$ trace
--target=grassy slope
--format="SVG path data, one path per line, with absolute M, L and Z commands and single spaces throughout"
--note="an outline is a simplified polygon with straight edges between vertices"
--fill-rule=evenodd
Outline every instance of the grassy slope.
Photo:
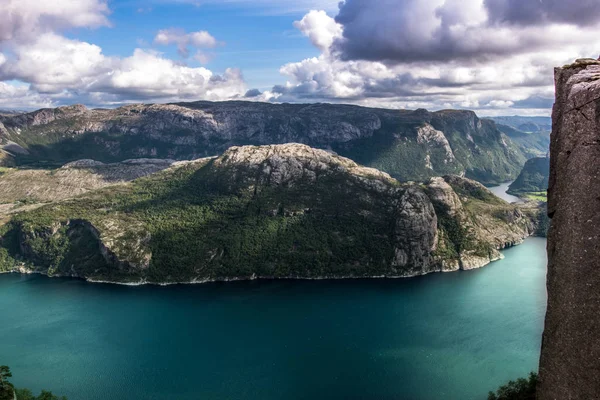
M 192 165 L 138 180 L 130 184 L 101 190 L 82 199 L 47 206 L 15 217 L 12 222 L 4 227 L 4 247 L 12 254 L 18 254 L 17 240 L 23 237 L 35 251 L 34 264 L 57 274 L 68 273 L 74 263 L 79 274 L 103 279 L 136 280 L 142 275 L 151 281 L 184 281 L 189 279 L 248 277 L 255 273 L 266 276 L 374 275 L 385 270 L 393 254 L 391 241 L 393 213 L 391 198 L 376 198 L 336 174 L 322 178 L 317 186 L 300 183 L 285 191 L 264 187 L 258 189 L 226 184 L 210 173 L 210 166 Z M 72 254 L 69 239 L 70 228 L 65 221 L 87 220 L 102 230 L 104 242 L 116 242 L 111 248 L 135 264 L 142 264 L 149 251 L 153 256 L 148 270 L 127 267 L 120 270 L 98 263 L 98 254 Z M 88 248 L 97 247 L 97 239 L 87 234 Z M 147 243 L 139 243 L 138 238 L 146 236 L 152 237 Z M 112 234 L 107 227 L 118 226 Z

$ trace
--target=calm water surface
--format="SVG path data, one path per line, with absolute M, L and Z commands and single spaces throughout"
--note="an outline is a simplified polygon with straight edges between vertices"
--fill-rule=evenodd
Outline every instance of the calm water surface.
M 478 270 L 392 280 L 297 281 L 246 282 L 164 287 L 130 287 L 89 283 L 72 279 L 50 279 L 42 276 L 0 275 L 0 363 L 12 366 L 15 385 L 39 390 L 44 387 L 68 396 L 69 400 L 148 399 L 369 399 L 452 400 L 485 399 L 488 390 L 537 368 L 545 304 L 545 239 L 531 238 L 520 246 L 504 251 L 505 259 Z
M 499 197 L 510 203 L 516 202 L 520 202 L 524 201 L 520 198 L 516 196 L 511 195 L 505 192 L 509 189 L 508 188 L 512 182 L 513 181 L 509 182 L 506 182 L 500 185 L 496 186 L 488 187 L 489 190 L 498 197 Z

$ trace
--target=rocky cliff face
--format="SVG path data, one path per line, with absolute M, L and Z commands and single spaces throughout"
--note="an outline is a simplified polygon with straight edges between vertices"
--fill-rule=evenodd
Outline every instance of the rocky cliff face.
M 451 174 L 463 175 L 487 183 L 502 182 L 515 177 L 525 160 L 521 150 L 489 120 L 481 120 L 471 111 L 446 110 L 437 112 L 376 109 L 345 105 L 317 104 L 270 104 L 237 101 L 216 103 L 207 102 L 143 105 L 130 105 L 112 110 L 98 109 L 90 110 L 81 105 L 40 110 L 30 113 L 12 116 L 0 116 L 0 143 L 17 163 L 63 163 L 83 158 L 92 158 L 108 163 L 130 158 L 150 157 L 174 159 L 189 159 L 217 155 L 234 145 L 264 145 L 296 142 L 334 151 L 358 162 L 387 172 L 400 181 L 422 180 L 432 176 Z
M 545 195 L 547 191 L 549 178 L 549 158 L 545 157 L 535 157 L 527 161 L 518 177 L 508 188 L 508 193 L 518 195 L 528 193 L 540 193 Z
M 0 269 L 38 272 L 120 282 L 194 282 L 212 280 L 275 278 L 367 277 L 372 276 L 400 277 L 480 267 L 500 257 L 499 249 L 518 243 L 534 231 L 535 211 L 510 205 L 494 196 L 477 182 L 455 176 L 435 178 L 424 184 L 401 184 L 388 174 L 325 151 L 298 144 L 232 147 L 219 157 L 183 163 L 130 183 L 93 190 L 78 198 L 59 201 L 13 216 L 0 230 Z M 69 168 L 91 168 L 88 161 Z
M 600 342 L 598 338 L 600 331 L 600 271 L 598 263 L 600 256 L 600 210 L 599 206 L 600 186 L 598 162 L 600 155 L 600 61 L 585 59 L 555 70 L 556 100 L 553 111 L 553 130 L 551 140 L 550 173 L 548 196 L 548 213 L 552 220 L 548 236 L 548 254 L 549 260 L 547 281 L 548 303 L 540 365 L 540 383 L 538 389 L 538 399 L 600 399 Z

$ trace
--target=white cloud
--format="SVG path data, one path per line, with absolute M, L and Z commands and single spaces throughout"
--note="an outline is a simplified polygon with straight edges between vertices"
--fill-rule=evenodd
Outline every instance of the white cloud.
M 50 1 L 28 0 L 0 0 L 0 9 L 2 9 L 2 22 L 0 26 L 0 43 L 8 40 L 23 41 L 34 39 L 40 34 L 49 32 L 60 31 L 72 27 L 94 27 L 110 25 L 106 16 L 109 12 L 106 0 L 54 0 Z
M 0 81 L 0 109 L 27 109 L 49 107 L 53 106 L 54 104 L 51 98 L 47 96 L 41 95 L 39 93 L 29 90 L 27 86 L 18 86 Z
M 189 51 L 188 47 L 199 48 L 215 48 L 219 43 L 215 38 L 206 31 L 201 31 L 186 33 L 184 30 L 176 28 L 172 28 L 168 29 L 160 30 L 154 38 L 154 43 L 160 45 L 165 45 L 176 44 L 180 55 L 187 58 L 189 55 Z
M 313 44 L 322 51 L 328 51 L 335 39 L 342 37 L 342 26 L 333 19 L 323 10 L 318 11 L 312 10 L 299 21 L 294 22 L 294 26 L 310 39 Z
M 0 80 L 17 80 L 29 83 L 31 91 L 49 95 L 55 101 L 69 101 L 76 98 L 81 102 L 100 102 L 104 100 L 113 103 L 146 100 L 195 100 L 199 99 L 222 100 L 243 95 L 247 89 L 241 72 L 229 68 L 223 75 L 217 75 L 205 68 L 182 65 L 164 57 L 158 52 L 136 49 L 130 57 L 122 58 L 104 56 L 100 47 L 84 42 L 69 39 L 53 34 L 44 34 L 34 43 L 17 47 L 14 59 L 0 63 Z
M 55 0 L 51 2 L 43 2 L 28 0 L 0 0 L 0 4 L 8 10 L 0 27 L 0 45 L 7 51 L 0 52 L 0 87 L 0 105 L 8 108 L 81 102 L 92 105 L 138 101 L 161 101 L 196 100 L 200 99 L 221 100 L 240 97 L 247 91 L 243 76 L 239 70 L 227 69 L 221 75 L 202 67 L 192 67 L 173 61 L 154 51 L 135 49 L 130 57 L 110 57 L 103 54 L 102 48 L 94 44 L 64 37 L 58 31 L 73 27 L 96 27 L 109 24 L 107 17 L 109 10 L 104 0 Z M 189 48 L 200 49 L 216 47 L 220 43 L 206 31 L 186 32 L 175 29 L 161 30 L 156 36 L 155 44 L 175 44 L 186 57 Z M 211 55 L 198 50 L 194 58 L 205 63 Z
M 51 33 L 40 35 L 37 41 L 15 47 L 15 58 L 13 62 L 6 62 L 0 66 L 0 78 L 7 80 L 17 79 L 31 84 L 33 89 L 42 93 L 56 93 L 68 89 L 82 88 L 90 80 L 95 78 L 101 73 L 111 71 L 111 60 L 103 56 L 101 48 L 95 45 L 70 39 Z
M 489 19 L 482 0 L 435 0 L 430 2 L 410 1 L 400 3 L 388 0 L 375 3 L 365 1 L 352 1 L 370 9 L 366 13 L 377 11 L 385 3 L 388 7 L 385 12 L 367 18 L 371 23 L 361 37 L 366 49 L 374 39 L 372 31 L 395 22 L 404 35 L 388 28 L 389 42 L 399 46 L 397 52 L 413 51 L 413 56 L 391 60 L 386 54 L 376 59 L 349 59 L 346 53 L 340 52 L 339 40 L 348 40 L 347 27 L 339 23 L 343 18 L 334 19 L 323 12 L 311 11 L 294 24 L 321 52 L 320 56 L 286 64 L 279 71 L 289 79 L 285 85 L 275 86 L 272 90 L 278 101 L 317 101 L 348 102 L 370 106 L 401 108 L 473 108 L 483 115 L 502 114 L 548 114 L 553 96 L 553 67 L 595 53 L 599 44 L 594 27 L 550 23 L 538 26 L 496 27 L 483 27 Z M 455 58 L 442 54 L 442 58 L 428 56 L 427 51 L 437 51 L 429 44 L 441 39 L 436 34 L 441 22 L 447 26 L 444 40 L 466 38 L 468 34 L 475 36 L 457 45 Z M 476 54 L 478 48 L 494 48 L 512 49 L 502 56 L 461 57 L 461 54 Z M 394 10 L 392 4 L 406 10 Z M 532 48 L 527 47 L 532 43 L 540 43 Z M 454 46 L 446 41 L 444 45 Z
M 115 95 L 122 100 L 129 101 L 141 99 L 201 99 L 220 100 L 243 95 L 247 90 L 240 71 L 229 69 L 222 75 L 216 75 L 206 68 L 200 67 L 194 68 L 178 64 L 171 60 L 162 57 L 159 53 L 136 49 L 132 56 L 118 61 L 111 71 L 100 76 L 86 89 L 91 92 Z

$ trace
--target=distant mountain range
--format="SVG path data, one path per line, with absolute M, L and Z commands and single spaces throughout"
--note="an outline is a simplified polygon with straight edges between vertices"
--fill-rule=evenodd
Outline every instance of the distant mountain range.
M 145 157 L 182 160 L 222 154 L 227 148 L 237 145 L 260 145 L 296 142 L 337 153 L 361 164 L 385 171 L 400 181 L 422 180 L 447 174 L 463 175 L 486 184 L 499 183 L 516 178 L 527 158 L 543 151 L 544 144 L 531 134 L 499 128 L 490 119 L 480 119 L 471 111 L 447 110 L 432 112 L 420 109 L 415 111 L 379 109 L 347 105 L 319 104 L 277 104 L 235 101 L 217 103 L 201 101 L 188 103 L 141 105 L 130 105 L 114 109 L 89 109 L 80 105 L 41 110 L 12 116 L 0 115 L 0 144 L 5 151 L 0 156 L 0 163 L 7 165 L 59 166 L 70 161 L 87 158 L 105 162 L 117 162 L 125 159 Z
M 544 156 L 548 153 L 550 144 L 550 135 L 552 128 L 552 122 L 550 117 L 533 117 L 511 116 L 491 117 L 490 119 L 496 123 L 498 129 L 505 134 L 510 137 L 512 141 L 520 145 L 527 158 Z

